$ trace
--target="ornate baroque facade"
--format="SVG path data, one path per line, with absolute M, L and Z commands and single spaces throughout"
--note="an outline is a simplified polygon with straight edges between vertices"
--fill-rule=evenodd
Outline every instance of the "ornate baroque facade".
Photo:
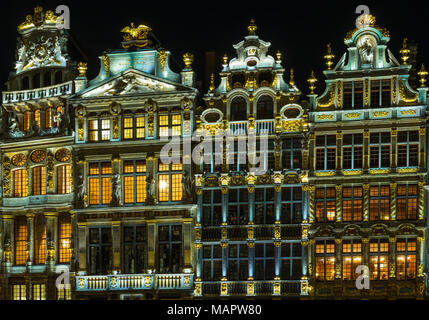
M 249 24 L 247 37 L 234 46 L 237 55 L 231 59 L 224 55 L 217 87 L 212 74 L 208 93 L 200 95 L 196 87 L 192 53 L 183 54 L 184 67 L 179 74 L 170 69 L 170 52 L 151 42 L 151 28 L 142 25 L 123 28 L 122 48 L 101 53 L 99 74 L 92 81 L 86 78 L 87 64 L 72 56 L 66 30 L 57 28 L 55 14 L 39 7 L 18 26 L 19 38 L 14 72 L 10 76 L 2 96 L 1 120 L 0 299 L 124 299 L 254 297 L 317 299 L 336 298 L 422 298 L 426 295 L 427 253 L 427 207 L 426 203 L 427 159 L 427 103 L 426 70 L 420 69 L 420 87 L 416 91 L 407 83 L 411 66 L 407 64 L 410 52 L 404 40 L 400 63 L 387 47 L 388 31 L 375 26 L 375 17 L 365 15 L 360 27 L 347 34 L 345 41 L 347 51 L 335 65 L 330 45 L 326 57 L 326 90 L 320 97 L 314 93 L 317 81 L 313 73 L 309 79 L 310 91 L 307 102 L 295 83 L 293 70 L 285 72 L 281 53 L 269 54 L 270 43 L 259 38 L 254 21 Z M 360 265 L 369 266 L 370 289 L 359 290 L 355 283 Z

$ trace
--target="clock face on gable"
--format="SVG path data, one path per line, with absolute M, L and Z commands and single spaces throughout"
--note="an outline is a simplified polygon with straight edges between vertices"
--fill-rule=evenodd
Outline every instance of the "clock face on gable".
M 27 156 L 25 154 L 21 153 L 14 155 L 11 160 L 12 164 L 19 167 L 24 165 L 25 164 L 27 160 Z
M 33 151 L 30 157 L 31 161 L 35 163 L 39 163 L 43 161 L 45 159 L 46 155 L 44 151 L 42 150 L 36 150 L 34 151 Z

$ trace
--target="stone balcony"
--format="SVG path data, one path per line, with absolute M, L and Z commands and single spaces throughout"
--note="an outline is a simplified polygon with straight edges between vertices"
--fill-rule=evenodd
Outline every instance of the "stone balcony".
M 3 92 L 2 100 L 3 104 L 9 104 L 23 102 L 32 100 L 52 98 L 55 97 L 70 95 L 73 93 L 73 81 L 63 83 L 52 86 L 34 89 L 27 90 L 15 91 Z

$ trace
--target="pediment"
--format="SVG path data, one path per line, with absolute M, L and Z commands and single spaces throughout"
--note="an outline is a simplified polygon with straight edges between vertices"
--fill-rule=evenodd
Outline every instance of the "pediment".
M 129 70 L 111 78 L 107 79 L 86 89 L 82 93 L 78 94 L 83 98 L 113 96 L 122 96 L 140 94 L 152 94 L 156 93 L 180 91 L 184 89 L 184 86 L 148 75 L 136 70 Z

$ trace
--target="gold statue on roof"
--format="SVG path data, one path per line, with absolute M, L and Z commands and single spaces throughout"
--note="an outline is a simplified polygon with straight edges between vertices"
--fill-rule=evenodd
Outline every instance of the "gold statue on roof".
M 34 8 L 34 12 L 33 15 L 26 15 L 25 21 L 18 25 L 18 31 L 20 31 L 34 27 L 39 27 L 44 24 L 56 24 L 57 22 L 58 17 L 52 12 L 54 11 L 49 10 L 44 13 L 42 7 L 38 6 L 39 7 Z
M 123 34 L 123 38 L 122 47 L 126 49 L 131 48 L 129 47 L 135 46 L 141 48 L 149 46 L 151 42 L 148 38 L 148 33 L 153 30 L 149 26 L 141 25 L 135 27 L 134 23 L 131 23 L 129 26 L 124 27 L 121 31 Z

